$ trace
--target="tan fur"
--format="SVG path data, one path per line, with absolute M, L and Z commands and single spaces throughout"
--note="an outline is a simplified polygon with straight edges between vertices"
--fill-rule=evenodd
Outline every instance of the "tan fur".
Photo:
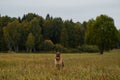
M 59 68 L 59 71 L 62 67 L 63 70 L 64 64 L 63 62 L 61 57 L 60 60 L 56 60 L 56 57 L 55 60 L 55 64 L 58 70 Z

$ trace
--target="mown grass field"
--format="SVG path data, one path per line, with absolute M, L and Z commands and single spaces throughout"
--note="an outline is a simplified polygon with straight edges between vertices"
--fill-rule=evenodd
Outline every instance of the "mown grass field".
M 64 69 L 59 71 L 60 70 L 56 70 L 54 63 L 54 60 L 55 54 L 21 54 L 16 53 L 12 54 L 8 53 L 2 54 L 4 53 L 0 53 L 0 80 L 120 80 L 120 50 L 114 50 L 110 52 L 106 52 L 102 55 L 98 54 L 100 53 L 96 53 L 90 54 L 91 53 L 79 54 L 80 53 L 72 54 L 68 53 L 62 55 L 65 65 Z

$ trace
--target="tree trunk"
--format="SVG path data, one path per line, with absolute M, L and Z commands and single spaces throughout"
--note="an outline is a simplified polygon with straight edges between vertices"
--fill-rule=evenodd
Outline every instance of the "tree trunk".
M 36 50 L 37 49 L 33 48 L 33 52 L 36 52 Z
M 29 52 L 31 53 L 32 51 L 31 47 Z
M 12 47 L 9 43 L 8 45 L 8 49 L 10 50 L 7 51 L 12 51 Z
M 100 50 L 100 54 L 103 54 L 104 51 L 102 47 Z
M 18 46 L 15 47 L 15 52 L 18 52 L 19 50 Z
M 29 48 L 27 48 L 27 52 L 29 52 Z
M 103 54 L 103 51 L 100 51 L 100 54 Z

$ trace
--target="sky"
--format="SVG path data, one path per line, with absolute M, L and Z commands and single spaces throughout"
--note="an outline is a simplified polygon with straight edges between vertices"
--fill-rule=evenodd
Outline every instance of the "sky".
M 98 16 L 102 14 L 105 14 L 113 18 L 115 23 L 115 27 L 116 25 L 117 29 L 120 29 L 120 0 L 0 0 L 0 14 L 3 16 L 7 15 L 11 17 L 21 17 L 25 14 L 30 13 L 35 13 L 43 17 L 46 17 L 47 14 L 49 14 L 54 17 L 60 17 L 64 20 L 68 20 L 72 19 L 75 22 L 79 21 L 80 22 L 87 21 L 92 18 L 94 19 Z

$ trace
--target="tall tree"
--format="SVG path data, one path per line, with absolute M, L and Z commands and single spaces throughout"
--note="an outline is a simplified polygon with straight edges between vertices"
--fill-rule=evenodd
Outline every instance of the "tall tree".
M 75 24 L 71 21 L 73 20 L 69 21 L 68 20 L 64 22 L 64 25 L 66 28 L 68 36 L 68 47 L 73 48 L 74 48 L 77 46 L 73 43 L 75 43 L 75 26 L 74 28 Z
M 68 34 L 66 29 L 63 25 L 63 27 L 61 31 L 60 42 L 60 43 L 62 46 L 67 47 L 68 47 L 68 43 L 69 39 L 68 38 Z
M 94 30 L 93 27 L 94 29 L 95 20 L 94 19 L 90 19 L 87 24 L 87 30 L 85 34 L 85 42 L 88 44 L 93 44 L 95 42 L 90 38 L 94 35 L 92 34 L 97 34 L 92 30 Z
M 32 48 L 33 49 L 35 45 L 35 41 L 34 36 L 32 33 L 29 33 L 27 38 L 26 43 L 27 52 L 32 52 Z
M 51 40 L 52 35 L 53 31 L 53 19 L 46 19 L 44 22 L 42 30 L 43 35 L 45 40 Z
M 6 42 L 7 46 L 8 44 L 8 49 L 11 50 L 18 51 L 19 47 L 19 43 L 21 36 L 21 34 L 19 30 L 20 30 L 20 25 L 18 21 L 16 20 L 10 23 L 5 27 L 3 28 L 3 32 L 4 38 Z
M 84 44 L 85 31 L 85 27 L 83 26 L 82 25 L 80 22 L 76 22 L 78 23 L 75 23 L 75 43 L 73 43 L 77 46 L 80 46 Z
M 120 29 L 118 30 L 119 34 L 119 42 L 120 40 Z
M 87 26 L 92 28 L 87 28 L 86 37 L 86 41 L 90 43 L 94 44 L 98 46 L 101 54 L 103 54 L 104 50 L 109 50 L 113 48 L 117 44 L 118 40 L 118 33 L 116 28 L 114 24 L 114 20 L 110 17 L 106 15 L 101 15 L 97 17 L 95 22 L 93 22 L 92 21 L 91 26 Z
M 7 16 L 1 16 L 0 27 L 1 31 L 0 35 L 1 39 L 1 44 L 0 42 L 1 46 L 1 50 L 3 51 L 6 51 L 7 49 L 7 45 L 4 39 L 3 34 L 3 28 L 8 25 L 8 23 L 12 22 L 12 18 L 6 15 Z
M 87 27 L 87 22 L 85 20 L 82 24 L 82 25 L 85 29 L 86 31 Z
M 3 37 L 2 32 L 2 27 L 1 23 L 2 25 L 1 18 L 1 14 L 0 16 L 0 52 L 2 49 L 2 44 L 1 46 L 2 42 L 2 35 Z
M 22 16 L 22 21 L 28 21 L 29 22 L 36 17 L 38 17 L 40 16 L 34 13 L 27 13 L 29 14 L 24 14 L 23 18 Z
M 32 32 L 33 36 L 34 34 L 35 40 L 35 50 L 38 49 L 39 49 L 39 45 L 42 41 L 41 27 L 39 24 L 39 18 L 33 18 L 35 19 L 31 20 L 30 25 L 31 23 L 30 32 Z
M 46 20 L 49 19 L 51 19 L 50 15 L 48 13 L 46 16 Z
M 26 49 L 25 50 L 26 46 L 25 44 L 28 36 L 28 35 L 30 32 L 30 26 L 31 28 L 30 22 L 26 21 L 23 21 L 21 24 L 21 35 L 20 44 L 19 45 L 21 50 L 25 51 Z
M 53 30 L 51 39 L 53 42 L 53 43 L 57 44 L 55 43 L 60 43 L 60 37 L 61 31 L 63 24 L 62 19 L 60 18 L 54 18 L 53 21 Z
M 1 19 L 1 25 L 2 27 L 7 26 L 8 23 L 12 21 L 11 17 L 6 16 L 2 16 Z
M 119 33 L 118 38 L 119 36 L 119 41 L 118 46 L 120 49 L 120 28 L 118 31 Z

